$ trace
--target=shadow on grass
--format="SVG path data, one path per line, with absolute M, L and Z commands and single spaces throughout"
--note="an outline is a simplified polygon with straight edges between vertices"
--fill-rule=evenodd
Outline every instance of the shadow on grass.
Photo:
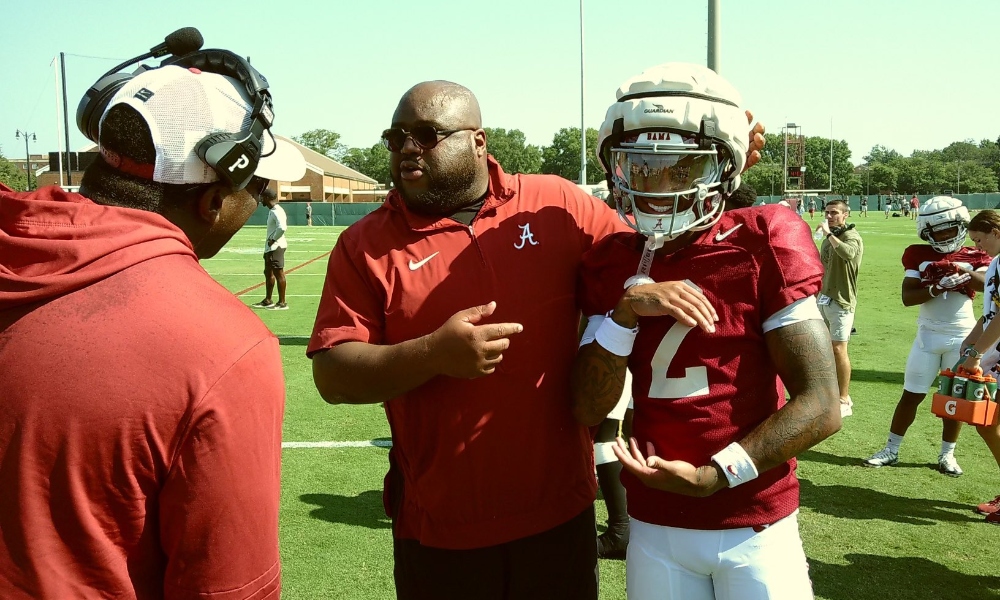
M 849 554 L 844 557 L 851 562 L 848 566 L 809 560 L 810 574 L 816 595 L 833 600 L 852 600 L 874 598 L 890 598 L 896 600 L 985 600 L 989 598 L 1000 598 L 1000 577 L 979 576 L 960 573 L 925 558 L 907 557 L 897 558 L 862 554 Z
M 940 522 L 980 522 L 983 518 L 972 513 L 972 506 L 966 504 L 934 499 L 900 497 L 867 488 L 839 485 L 817 485 L 807 480 L 800 480 L 801 497 L 800 504 L 819 513 L 841 518 L 864 520 L 882 520 L 914 525 L 934 525 Z
M 342 496 L 331 494 L 304 494 L 299 497 L 304 502 L 318 507 L 310 512 L 311 517 L 333 523 L 340 523 L 348 525 L 366 527 L 372 529 L 387 529 L 391 527 L 391 522 L 385 514 L 381 490 L 369 490 L 355 496 Z
M 868 470 L 873 468 L 863 466 L 862 463 L 869 456 L 857 457 L 847 457 L 810 450 L 800 454 L 797 459 L 801 461 L 829 464 L 839 466 L 856 467 Z M 899 462 L 891 466 L 892 469 L 919 468 L 929 468 L 937 470 L 937 465 L 928 463 Z
M 877 382 L 897 384 L 901 386 L 904 382 L 904 374 L 901 372 L 863 369 L 852 369 L 851 374 L 851 381 L 873 382 Z
M 292 335 L 287 335 L 279 334 L 278 337 L 279 341 L 279 345 L 286 346 L 307 346 L 310 339 L 310 336 Z

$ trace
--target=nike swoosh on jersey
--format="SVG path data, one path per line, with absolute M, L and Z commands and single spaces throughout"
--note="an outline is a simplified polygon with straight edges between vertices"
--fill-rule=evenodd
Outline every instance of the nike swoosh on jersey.
M 417 262 L 415 262 L 411 259 L 408 264 L 409 270 L 414 271 L 420 268 L 434 257 L 440 253 L 436 252 Z
M 734 232 L 742 226 L 742 223 L 740 223 L 725 232 L 720 232 L 716 234 L 715 239 L 718 242 L 723 240 Z

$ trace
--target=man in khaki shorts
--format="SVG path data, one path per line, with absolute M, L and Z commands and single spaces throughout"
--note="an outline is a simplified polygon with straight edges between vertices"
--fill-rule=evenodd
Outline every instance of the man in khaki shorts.
M 832 200 L 825 205 L 825 218 L 816 229 L 826 235 L 819 252 L 825 272 L 822 287 L 818 300 L 819 308 L 830 330 L 839 386 L 842 417 L 851 416 L 853 404 L 849 394 L 851 367 L 847 347 L 853 325 L 857 296 L 857 278 L 864 250 L 863 241 L 853 224 L 845 223 L 850 211 L 848 205 L 841 200 Z

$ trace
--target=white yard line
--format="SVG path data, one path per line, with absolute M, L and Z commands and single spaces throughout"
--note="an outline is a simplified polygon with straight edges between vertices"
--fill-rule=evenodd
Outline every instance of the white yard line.
M 393 446 L 391 440 L 383 440 L 360 441 L 328 441 L 306 442 L 282 442 L 282 448 L 288 448 L 292 449 L 301 448 L 357 448 L 372 447 L 389 448 Z

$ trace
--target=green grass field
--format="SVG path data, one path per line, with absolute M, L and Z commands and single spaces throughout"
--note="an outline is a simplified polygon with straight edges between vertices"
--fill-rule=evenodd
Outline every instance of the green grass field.
M 1000 583 L 993 555 L 1000 530 L 986 524 L 971 508 L 1000 492 L 997 466 L 975 431 L 966 427 L 955 453 L 966 474 L 954 480 L 935 471 L 942 426 L 926 400 L 902 447 L 900 465 L 876 470 L 860 467 L 860 461 L 884 445 L 891 415 L 901 391 L 905 361 L 915 333 L 917 308 L 903 308 L 899 295 L 902 270 L 899 259 L 905 246 L 917 242 L 914 221 L 873 213 L 853 219 L 867 244 L 860 282 L 860 302 L 850 352 L 854 369 L 851 392 L 856 408 L 837 435 L 800 457 L 799 475 L 802 487 L 801 529 L 817 598 L 826 600 L 887 599 L 947 600 L 1000 598 Z M 285 599 L 381 599 L 393 597 L 391 532 L 381 504 L 382 478 L 387 467 L 388 428 L 381 406 L 330 406 L 322 401 L 312 383 L 310 361 L 303 355 L 323 286 L 327 257 L 342 227 L 291 227 L 286 264 L 290 311 L 259 311 L 260 317 L 281 340 L 287 388 L 284 442 L 366 442 L 356 447 L 285 447 L 283 458 L 281 541 Z M 224 286 L 238 293 L 263 282 L 261 251 L 265 234 L 262 227 L 245 227 L 218 256 L 203 265 Z M 625 599 L 624 562 L 601 561 L 601 599 Z M 262 287 L 239 296 L 247 305 L 263 298 Z M 598 502 L 599 519 L 603 520 L 603 502 Z

